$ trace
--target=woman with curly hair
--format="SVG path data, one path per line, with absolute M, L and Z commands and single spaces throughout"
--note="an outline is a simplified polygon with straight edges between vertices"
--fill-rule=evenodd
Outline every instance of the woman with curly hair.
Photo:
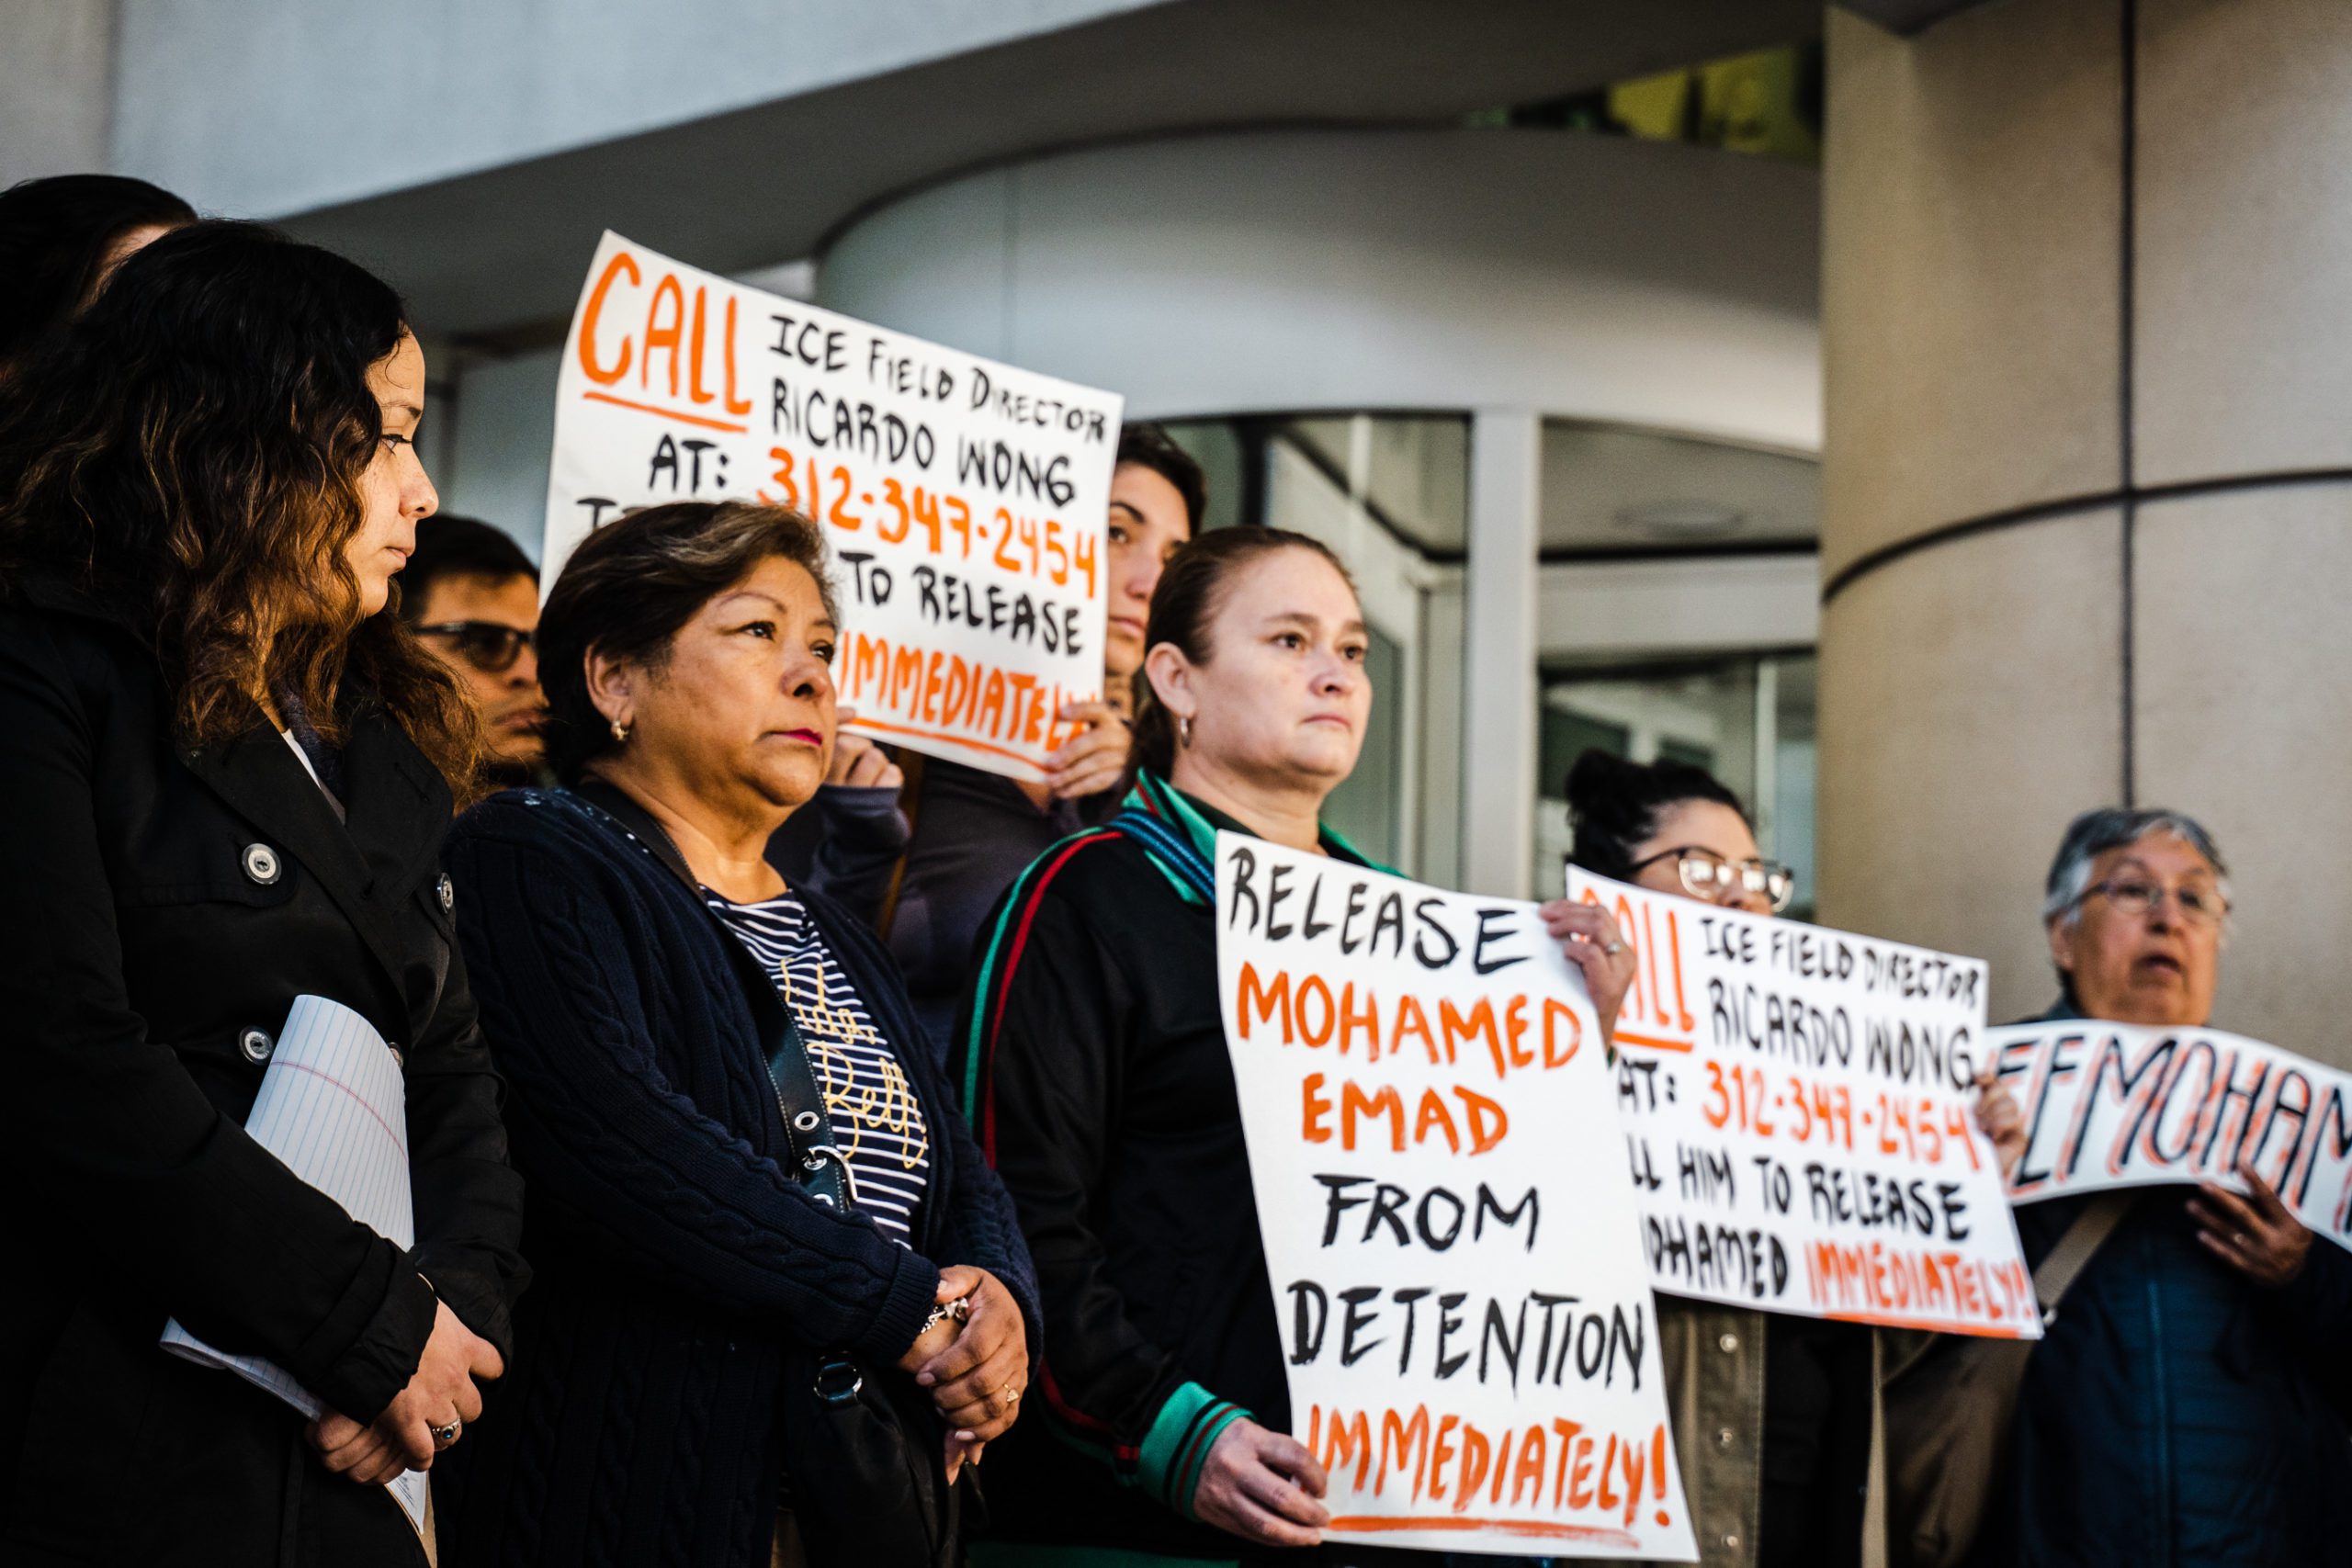
M 437 857 L 455 791 L 468 788 L 475 740 L 461 694 L 385 609 L 434 493 L 412 446 L 424 402 L 424 360 L 394 292 L 352 263 L 247 224 L 196 223 L 142 249 L 0 407 L 0 1053 L 15 1074 L 5 1145 L 16 1196 L 0 1223 L 18 1281 L 0 1308 L 0 1553 L 13 1562 L 418 1564 L 424 1547 L 381 1483 L 459 1439 L 502 1360 L 519 1262 L 519 1197 Z M 242 1128 L 294 998 L 326 996 L 363 1015 L 401 1055 L 416 1242 L 405 1250 L 352 1218 L 253 1141 Z M 220 1350 L 265 1357 L 293 1373 L 327 1408 L 314 1424 L 241 1379 L 166 1356 L 157 1336 L 170 1318 Z

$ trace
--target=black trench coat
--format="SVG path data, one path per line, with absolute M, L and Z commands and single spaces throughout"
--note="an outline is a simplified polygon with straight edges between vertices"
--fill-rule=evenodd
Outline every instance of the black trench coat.
M 168 1358 L 156 1337 L 170 1316 L 221 1348 L 271 1356 L 337 1410 L 372 1418 L 413 1373 L 440 1296 L 469 1326 L 506 1349 L 510 1303 L 521 1285 L 519 1181 L 507 1164 L 494 1079 L 453 938 L 437 855 L 452 803 L 438 773 L 387 717 L 358 716 L 345 751 L 346 828 L 287 743 L 260 717 L 242 739 L 193 754 L 173 744 L 167 691 L 136 628 L 62 583 L 31 576 L 0 587 L 0 1054 L 8 1182 L 0 1244 L 12 1266 L 0 1304 L 0 1559 L 14 1563 L 419 1564 L 422 1548 L 390 1495 L 330 1475 L 306 1446 L 294 1411 L 234 1377 Z M 302 992 L 331 997 L 362 1014 L 403 1053 L 417 1246 L 406 1255 L 299 1179 L 243 1134 L 243 1124 L 291 1002 Z

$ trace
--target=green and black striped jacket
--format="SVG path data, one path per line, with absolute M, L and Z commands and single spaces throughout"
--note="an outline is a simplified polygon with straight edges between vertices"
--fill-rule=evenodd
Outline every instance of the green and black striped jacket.
M 1288 1408 L 1275 1309 L 1261 1244 L 1236 1091 L 1220 1021 L 1211 898 L 1215 832 L 1250 829 L 1147 773 L 1111 822 L 1063 840 L 1031 865 L 992 913 L 951 1054 L 950 1072 L 986 1154 L 1012 1192 L 1038 1269 L 1045 1321 L 1043 1362 L 1033 1378 L 1039 1406 L 987 1456 L 989 1501 L 998 1537 L 1232 1559 L 1238 1542 L 1192 1521 L 1192 1495 L 1211 1442 L 1241 1415 L 1287 1430 Z M 1359 864 L 1363 858 L 1327 830 L 1327 852 Z

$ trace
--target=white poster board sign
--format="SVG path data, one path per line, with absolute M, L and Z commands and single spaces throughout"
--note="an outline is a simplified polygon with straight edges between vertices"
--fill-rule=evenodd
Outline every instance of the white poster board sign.
M 1062 705 L 1100 696 L 1107 587 L 1104 529 L 1122 406 L 1118 397 L 943 347 L 685 265 L 607 231 L 595 253 L 562 355 L 541 572 L 544 593 L 580 539 L 630 510 L 683 500 L 755 500 L 791 506 L 825 526 L 845 619 L 834 668 L 841 699 L 873 737 L 1018 778 L 1042 779 L 1044 759 L 1077 728 L 1057 718 Z
M 2250 1166 L 2311 1230 L 2344 1247 L 2352 1242 L 2352 1077 L 2264 1043 L 2208 1029 L 2164 1029 L 2080 1020 L 2011 1026 L 1989 1032 L 1987 1045 L 2027 1120 L 2028 1142 L 2009 1188 L 2016 1203 L 2120 1188 L 2211 1181 L 2243 1193 L 2237 1165 Z
M 1637 972 L 1616 1024 L 1618 1092 L 1653 1287 L 1662 1292 L 1766 1311 L 1993 1337 L 2038 1338 L 2041 1322 L 1992 1146 L 1973 1122 L 1973 1079 L 1984 1061 L 1985 964 L 1980 962 L 1634 887 L 1569 869 L 1567 897 L 1610 908 L 1634 953 Z
M 1532 905 L 1468 897 L 1228 832 L 1217 840 L 1219 986 L 1261 1228 L 1287 1359 L 1294 1432 L 1329 1470 L 1329 1538 L 1453 1551 L 1692 1561 L 1696 1556 L 1669 1432 L 1658 1337 L 1597 1021 L 1577 974 L 1545 932 Z

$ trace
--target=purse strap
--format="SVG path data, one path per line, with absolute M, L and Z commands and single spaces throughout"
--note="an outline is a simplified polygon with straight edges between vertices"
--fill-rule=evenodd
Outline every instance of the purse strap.
M 854 1182 L 845 1156 L 835 1144 L 829 1114 L 790 1009 L 777 994 L 775 985 L 732 931 L 720 930 L 721 945 L 743 980 L 763 1040 L 763 1052 L 800 1182 L 817 1201 L 843 1213 L 855 1213 Z M 661 824 L 622 791 L 604 780 L 590 775 L 571 791 L 593 810 L 626 832 L 684 885 L 714 926 L 719 921 L 704 903 L 700 884 Z
M 2137 1202 L 2138 1191 L 2117 1191 L 2098 1196 L 2076 1217 L 2032 1275 L 2045 1326 L 2055 1320 L 2059 1303 L 2076 1279 Z

